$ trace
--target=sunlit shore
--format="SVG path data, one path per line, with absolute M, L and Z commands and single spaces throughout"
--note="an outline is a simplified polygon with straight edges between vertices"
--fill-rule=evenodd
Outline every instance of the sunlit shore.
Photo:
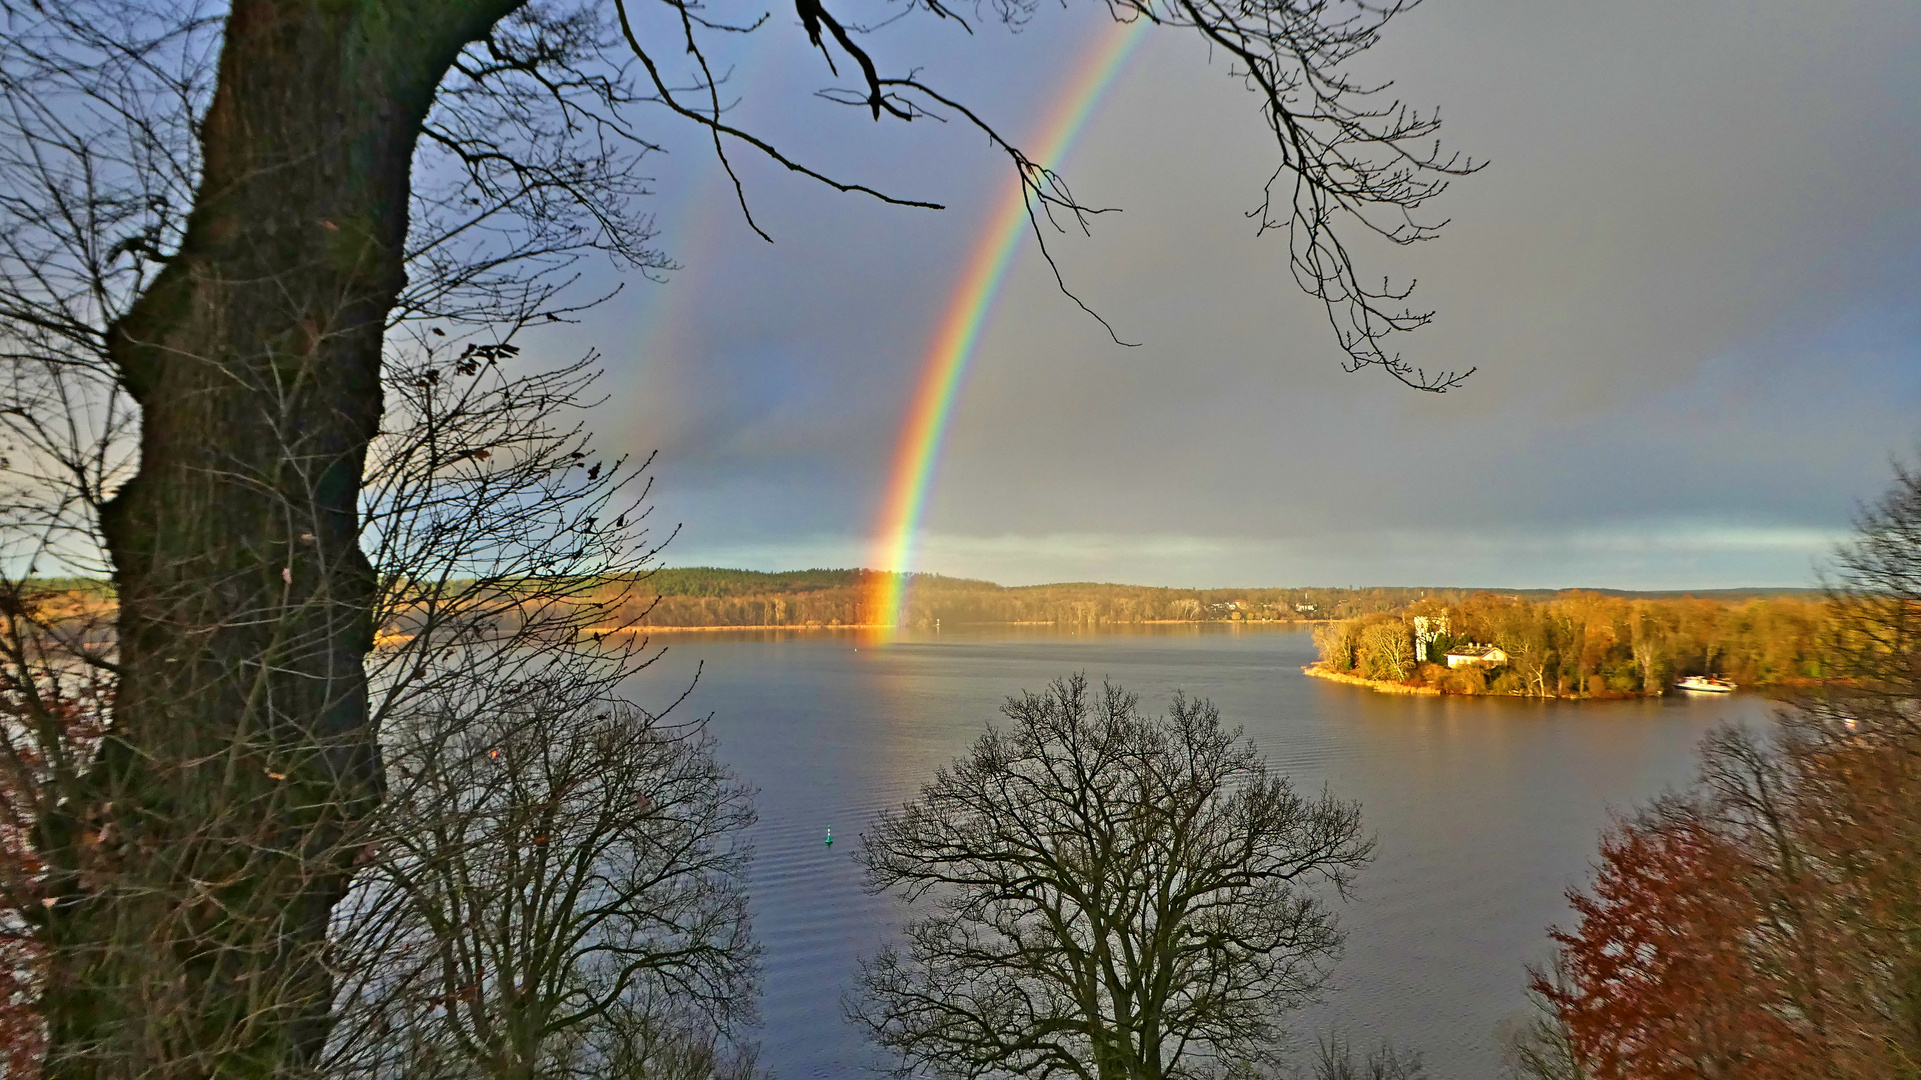
M 1370 679 L 1324 669 L 1317 664 L 1304 666 L 1301 672 L 1311 677 L 1362 687 L 1381 693 L 1395 694 L 1440 696 L 1444 691 L 1436 687 L 1409 685 L 1404 683 Z

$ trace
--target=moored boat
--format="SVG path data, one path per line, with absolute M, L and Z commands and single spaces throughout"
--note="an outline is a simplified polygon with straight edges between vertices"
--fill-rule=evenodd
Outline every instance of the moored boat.
M 1682 678 L 1675 683 L 1680 689 L 1708 693 L 1731 693 L 1737 688 L 1735 683 L 1717 677 L 1696 675 Z

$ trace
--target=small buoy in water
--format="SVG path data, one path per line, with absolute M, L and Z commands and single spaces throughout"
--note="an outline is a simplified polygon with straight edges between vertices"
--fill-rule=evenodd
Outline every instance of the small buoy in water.
M 825 844 L 829 846 L 833 844 L 834 840 L 831 828 L 826 831 Z

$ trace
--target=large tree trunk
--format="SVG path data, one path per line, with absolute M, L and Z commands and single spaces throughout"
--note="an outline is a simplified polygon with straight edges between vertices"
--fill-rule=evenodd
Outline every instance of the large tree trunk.
M 51 1076 L 282 1075 L 300 1070 L 324 1039 L 331 984 L 322 962 L 327 918 L 348 881 L 356 829 L 381 792 L 378 750 L 368 723 L 363 657 L 371 645 L 371 571 L 358 546 L 357 500 L 365 450 L 381 416 L 380 359 L 384 320 L 402 283 L 410 170 L 417 135 L 437 83 L 456 53 L 522 0 L 237 0 L 230 14 L 215 96 L 202 133 L 205 172 L 181 253 L 112 333 L 113 358 L 143 414 L 140 473 L 112 502 L 103 523 L 117 574 L 120 680 L 109 733 L 84 797 L 43 823 L 40 842 L 55 876 L 44 929 L 53 965 L 42 1003 L 51 1033 Z

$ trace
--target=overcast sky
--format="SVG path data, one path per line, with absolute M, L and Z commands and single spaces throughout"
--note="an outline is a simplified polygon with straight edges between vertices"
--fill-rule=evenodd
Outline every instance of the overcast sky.
M 1083 201 L 1124 209 L 1053 245 L 1073 288 L 1140 348 L 1123 349 L 1056 290 L 1029 240 L 983 338 L 932 492 L 918 568 L 1012 584 L 1084 579 L 1177 585 L 1399 584 L 1659 588 L 1810 584 L 1821 556 L 1921 434 L 1921 4 L 1728 0 L 1431 0 L 1395 22 L 1364 66 L 1412 103 L 1442 108 L 1445 144 L 1492 162 L 1433 206 L 1448 228 L 1417 250 L 1362 248 L 1372 273 L 1415 278 L 1437 321 L 1401 345 L 1422 368 L 1478 370 L 1456 393 L 1418 395 L 1373 371 L 1347 375 L 1320 309 L 1294 291 L 1283 237 L 1256 238 L 1246 217 L 1274 160 L 1254 100 L 1195 39 L 1160 31 L 1135 54 L 1062 169 Z M 683 265 L 664 285 L 632 280 L 619 297 L 543 347 L 554 353 L 594 345 L 606 356 L 612 398 L 593 421 L 610 447 L 657 452 L 656 519 L 685 524 L 666 562 L 774 569 L 868 564 L 880 496 L 930 338 L 1007 174 L 1006 161 L 959 124 L 878 124 L 812 96 L 834 80 L 783 9 L 735 55 L 736 119 L 845 176 L 947 204 L 946 211 L 905 210 L 823 190 L 734 151 L 753 210 L 776 244 L 754 237 L 700 139 L 663 121 L 655 166 L 660 244 Z M 1018 34 L 987 21 L 972 35 L 911 18 L 868 39 L 884 67 L 916 67 L 1013 133 L 1032 132 L 1105 17 L 1092 5 L 1042 8 Z

